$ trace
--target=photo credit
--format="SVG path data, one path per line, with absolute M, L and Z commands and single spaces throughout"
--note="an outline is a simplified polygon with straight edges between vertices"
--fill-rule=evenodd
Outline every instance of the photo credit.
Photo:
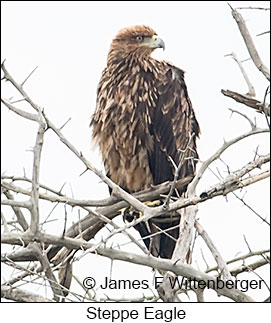
M 212 280 L 198 280 L 190 278 L 186 278 L 178 276 L 176 277 L 171 276 L 167 277 L 169 285 L 173 290 L 177 288 L 182 289 L 210 289 L 219 290 L 225 288 L 231 290 L 238 289 L 242 292 L 246 292 L 251 289 L 252 290 L 259 289 L 259 290 L 263 288 L 264 282 L 262 279 L 251 279 L 253 280 L 243 279 L 223 280 L 217 277 Z M 120 279 L 116 280 L 108 277 L 105 277 L 103 282 L 97 283 L 94 277 L 87 277 L 83 280 L 83 284 L 86 289 L 100 288 L 102 290 L 145 290 L 149 288 L 154 287 L 156 290 L 163 281 L 163 276 L 155 276 L 153 284 L 149 283 L 148 280 L 140 280 Z

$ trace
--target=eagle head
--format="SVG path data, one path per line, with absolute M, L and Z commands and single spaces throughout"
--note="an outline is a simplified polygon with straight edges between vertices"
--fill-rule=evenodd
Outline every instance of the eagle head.
M 156 32 L 151 28 L 147 26 L 133 26 L 120 30 L 116 36 L 112 41 L 109 53 L 109 57 L 113 55 L 113 56 L 124 57 L 131 54 L 137 55 L 141 57 L 144 56 L 148 56 L 157 48 L 161 48 L 165 49 L 165 44 L 163 40 L 157 36 Z

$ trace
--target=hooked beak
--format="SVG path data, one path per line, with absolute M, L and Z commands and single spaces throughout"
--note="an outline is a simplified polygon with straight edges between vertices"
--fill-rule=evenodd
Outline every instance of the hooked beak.
M 165 49 L 165 44 L 163 40 L 156 35 L 155 34 L 152 38 L 155 46 L 155 48 L 163 48 L 164 51 Z
M 165 49 L 165 44 L 163 40 L 156 35 L 152 36 L 147 42 L 146 45 L 150 48 L 156 49 L 157 48 L 163 48 L 164 51 Z

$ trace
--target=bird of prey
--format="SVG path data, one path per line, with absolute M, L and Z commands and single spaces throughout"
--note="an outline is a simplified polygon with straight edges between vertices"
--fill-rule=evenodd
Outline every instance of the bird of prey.
M 195 116 L 184 79 L 184 71 L 167 62 L 154 59 L 150 54 L 157 48 L 165 48 L 164 42 L 151 27 L 143 26 L 134 26 L 121 30 L 112 41 L 107 59 L 107 65 L 103 72 L 98 86 L 96 108 L 91 120 L 92 134 L 93 140 L 99 145 L 107 176 L 126 191 L 132 193 L 146 189 L 163 182 L 173 180 L 176 168 L 181 161 L 182 153 L 190 141 L 190 145 L 188 149 L 178 176 L 179 179 L 191 175 L 191 179 L 195 174 L 195 167 L 198 157 L 196 146 L 196 140 L 200 132 L 199 125 Z M 139 232 L 152 255 L 163 258 L 171 258 L 179 233 L 180 216 L 175 216 L 167 214 L 148 221 L 148 223 L 140 222 L 135 227 Z M 180 196 L 186 191 L 187 186 L 179 190 L 176 195 Z

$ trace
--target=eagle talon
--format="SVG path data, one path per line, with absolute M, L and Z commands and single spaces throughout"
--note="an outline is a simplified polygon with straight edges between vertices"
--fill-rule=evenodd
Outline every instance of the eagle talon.
M 123 217 L 125 221 L 126 219 L 129 223 L 130 222 L 134 219 L 135 219 L 139 218 L 143 216 L 143 213 L 140 211 L 135 210 L 133 206 L 129 206 L 125 208 L 122 208 L 120 211 L 120 213 Z M 159 200 L 155 200 L 153 201 L 148 201 L 144 202 L 144 204 L 150 207 L 153 207 L 161 205 L 161 201 Z
M 148 201 L 144 202 L 145 205 L 151 207 L 160 206 L 162 204 L 160 200 L 156 200 L 152 201 Z
M 142 212 L 139 212 L 134 209 L 135 208 L 131 206 L 127 206 L 129 207 L 123 208 L 120 210 L 120 213 L 123 217 L 124 221 L 127 220 L 125 221 L 131 222 L 135 219 L 141 216 L 142 216 Z

